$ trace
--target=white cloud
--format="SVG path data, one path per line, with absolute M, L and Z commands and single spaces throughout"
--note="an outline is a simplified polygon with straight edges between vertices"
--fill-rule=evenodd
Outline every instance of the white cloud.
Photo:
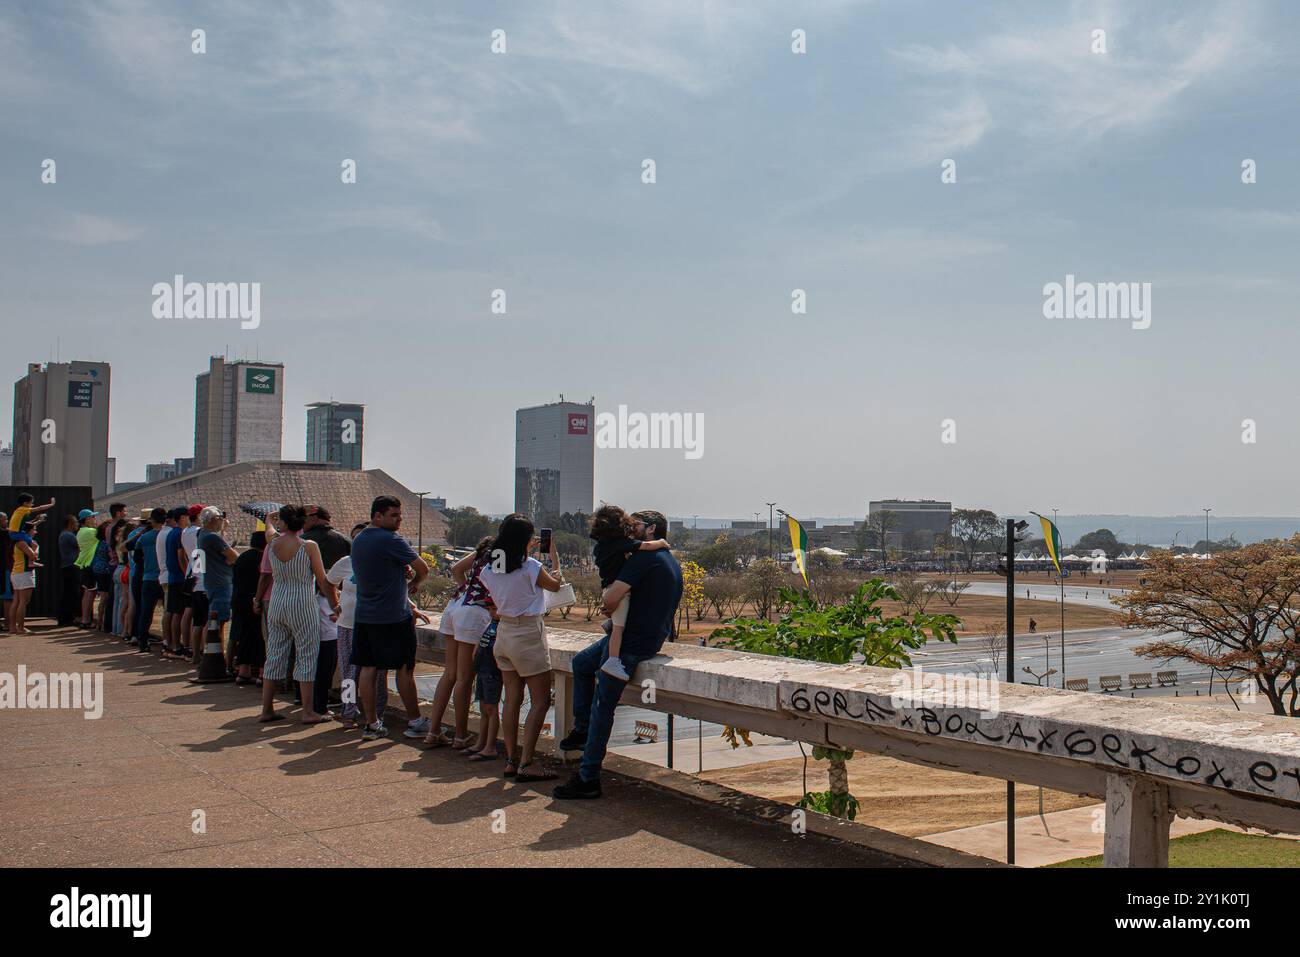
M 102 245 L 132 241 L 142 235 L 142 230 L 134 226 L 110 219 L 88 214 L 71 214 L 49 232 L 50 238 L 79 245 Z
M 1106 6 L 1061 22 L 1020 26 L 962 46 L 905 45 L 891 51 L 893 58 L 909 71 L 929 77 L 952 94 L 976 92 L 987 101 L 991 122 L 1047 141 L 1073 137 L 1096 138 L 1113 129 L 1142 129 L 1172 113 L 1190 90 L 1250 62 L 1260 46 L 1251 36 L 1249 7 L 1237 2 L 1183 9 L 1183 19 L 1170 21 L 1162 11 L 1140 16 L 1127 9 L 1121 14 Z M 1098 27 L 1107 31 L 1107 53 L 1091 52 L 1091 32 Z

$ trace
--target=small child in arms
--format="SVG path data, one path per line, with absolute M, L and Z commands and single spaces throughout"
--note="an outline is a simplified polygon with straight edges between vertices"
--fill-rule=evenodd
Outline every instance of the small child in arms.
M 590 536 L 594 541 L 593 558 L 599 570 L 601 589 L 608 588 L 616 579 L 627 559 L 634 551 L 668 549 L 671 545 L 665 540 L 640 541 L 634 538 L 636 523 L 621 507 L 603 504 L 596 512 L 591 521 Z M 624 596 L 611 617 L 605 624 L 610 635 L 607 658 L 600 669 L 625 683 L 630 678 L 620 658 L 622 639 L 628 611 L 630 594 Z

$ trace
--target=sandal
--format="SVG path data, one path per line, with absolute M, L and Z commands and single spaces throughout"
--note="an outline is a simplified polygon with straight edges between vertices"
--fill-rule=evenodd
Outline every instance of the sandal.
M 538 772 L 529 772 L 525 770 L 533 765 L 531 761 L 525 764 L 520 765 L 515 776 L 515 781 L 528 783 L 535 782 L 541 782 L 558 780 L 559 775 L 553 772 L 545 770 Z
M 500 756 L 498 753 L 488 754 L 484 754 L 480 752 L 470 754 L 468 760 L 471 762 L 479 762 L 494 761 Z
M 512 778 L 517 776 L 518 768 L 518 763 L 516 759 L 507 757 L 505 768 L 503 772 L 503 777 Z
M 429 749 L 436 749 L 452 745 L 452 740 L 445 733 L 439 732 L 431 732 L 423 738 L 423 745 Z
M 463 738 L 455 738 L 452 740 L 451 747 L 454 751 L 462 752 L 466 750 L 474 736 L 467 736 Z

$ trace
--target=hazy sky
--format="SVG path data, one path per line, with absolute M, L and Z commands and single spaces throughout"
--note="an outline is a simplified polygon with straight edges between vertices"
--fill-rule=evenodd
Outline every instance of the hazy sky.
M 193 454 L 194 379 L 212 352 L 285 361 L 285 458 L 304 458 L 305 403 L 330 397 L 367 404 L 365 461 L 415 488 L 498 512 L 512 507 L 514 409 L 565 396 L 608 408 L 704 414 L 704 456 L 690 461 L 679 451 L 598 450 L 597 497 L 678 514 L 746 517 L 773 498 L 798 515 L 862 515 L 870 497 L 932 497 L 1009 512 L 1059 507 L 1063 512 L 1293 514 L 1300 452 L 1296 396 L 1300 12 L 1292 3 L 1113 3 L 724 2 L 181 3 L 120 0 L 96 3 L 7 3 L 0 11 L 0 316 L 0 422 L 12 419 L 12 383 L 32 360 L 96 358 L 113 363 L 111 445 L 120 480 L 142 479 L 144 463 Z M 179 273 L 192 281 L 261 283 L 261 328 L 245 331 L 233 320 L 155 320 L 151 287 Z M 1093 282 L 1151 282 L 1151 324 L 1043 318 L 1043 286 L 1070 275 Z M 791 314 L 793 289 L 807 290 L 807 315 Z M 57 160 L 57 184 L 40 183 L 43 159 Z M 495 288 L 506 290 L 508 315 L 489 312 Z M 357 184 L 340 183 L 342 160 L 357 161 Z M 807 54 L 791 52 L 793 29 L 806 30 Z M 942 420 L 956 420 L 956 444 L 941 443 Z M 940 182 L 943 160 L 956 160 L 957 183 Z M 1258 183 L 1241 183 L 1245 158 L 1257 162 Z M 207 53 L 191 53 L 193 29 L 205 29 Z M 642 183 L 643 159 L 655 160 L 657 183 Z M 1241 442 L 1245 418 L 1256 420 L 1257 442 Z M 1106 53 L 1092 53 L 1094 29 L 1105 29 Z M 506 54 L 490 50 L 496 29 L 505 31 Z

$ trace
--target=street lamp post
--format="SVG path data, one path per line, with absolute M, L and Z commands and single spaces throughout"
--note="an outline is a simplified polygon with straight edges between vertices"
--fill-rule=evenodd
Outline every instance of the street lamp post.
M 765 502 L 769 507 L 769 559 L 774 559 L 773 548 L 773 538 L 774 518 L 773 509 L 777 503 L 773 502 Z
M 1209 521 L 1209 517 L 1212 507 L 1208 507 L 1201 509 L 1205 514 L 1205 530 L 1206 550 L 1207 554 L 1211 551 L 1210 548 Z
M 418 495 L 418 528 L 417 535 L 418 541 L 417 552 L 423 553 L 422 545 L 423 503 L 424 497 L 428 495 L 428 491 L 414 493 Z

